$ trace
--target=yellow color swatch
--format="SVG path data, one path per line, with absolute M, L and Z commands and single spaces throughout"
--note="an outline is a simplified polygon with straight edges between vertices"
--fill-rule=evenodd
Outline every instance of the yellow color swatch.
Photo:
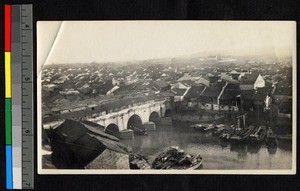
M 12 84 L 11 77 L 11 52 L 5 52 L 5 98 L 11 98 L 11 82 Z

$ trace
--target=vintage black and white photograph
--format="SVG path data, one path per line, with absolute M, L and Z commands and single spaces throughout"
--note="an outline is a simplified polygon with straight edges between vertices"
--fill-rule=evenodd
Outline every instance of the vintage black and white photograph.
M 38 172 L 42 174 L 76 174 L 80 173 L 93 174 L 133 174 L 138 173 L 161 174 L 295 174 L 296 168 L 296 23 L 287 21 L 39 21 L 37 25 L 38 125 Z

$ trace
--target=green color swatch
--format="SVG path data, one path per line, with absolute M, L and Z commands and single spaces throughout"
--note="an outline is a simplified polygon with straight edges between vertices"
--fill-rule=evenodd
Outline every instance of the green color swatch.
M 11 98 L 6 98 L 5 101 L 5 135 L 6 145 L 11 145 L 12 143 L 12 111 Z

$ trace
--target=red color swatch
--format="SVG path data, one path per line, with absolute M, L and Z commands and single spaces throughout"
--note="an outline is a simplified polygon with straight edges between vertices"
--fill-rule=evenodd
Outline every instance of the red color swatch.
M 4 28 L 5 44 L 5 52 L 10 52 L 11 50 L 11 5 L 4 5 L 4 13 L 5 11 L 4 20 L 5 18 L 4 25 L 5 23 Z

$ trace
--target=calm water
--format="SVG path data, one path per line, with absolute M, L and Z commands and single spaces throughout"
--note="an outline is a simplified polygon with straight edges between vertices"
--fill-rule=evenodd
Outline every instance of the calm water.
M 135 136 L 135 140 L 124 140 L 123 142 L 132 146 L 135 152 L 138 152 L 149 157 L 149 162 L 153 161 L 155 157 L 167 147 L 172 146 L 178 146 L 187 152 L 196 155 L 201 154 L 204 160 L 203 165 L 203 169 L 279 169 L 292 169 L 292 155 L 291 142 L 279 141 L 277 150 L 269 151 L 265 145 L 251 146 L 244 144 L 239 144 L 231 145 L 220 141 L 218 136 L 214 136 L 210 133 L 204 133 L 195 130 L 185 123 L 176 123 L 176 125 L 158 126 L 156 131 L 148 132 L 148 136 Z

